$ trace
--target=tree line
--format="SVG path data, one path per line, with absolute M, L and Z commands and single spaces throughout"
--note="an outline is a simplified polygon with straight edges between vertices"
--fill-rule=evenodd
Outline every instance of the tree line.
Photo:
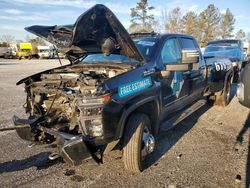
M 5 34 L 5 35 L 0 36 L 0 47 L 9 47 L 11 44 L 16 43 L 20 43 L 24 42 L 31 43 L 35 45 L 42 45 L 40 46 L 46 45 L 45 39 L 44 41 L 42 38 L 38 37 L 33 38 L 29 36 L 26 36 L 26 38 L 23 42 L 23 40 L 15 40 L 15 37 L 9 34 Z
M 193 11 L 189 11 L 184 14 L 179 6 L 171 10 L 163 9 L 161 13 L 161 18 L 157 20 L 152 12 L 155 8 L 149 5 L 147 0 L 139 0 L 134 8 L 131 8 L 131 24 L 128 30 L 130 33 L 141 32 L 162 31 L 169 33 L 181 33 L 185 34 L 192 35 L 198 40 L 199 43 L 203 48 L 209 40 L 231 38 L 233 37 L 237 39 L 246 40 L 250 41 L 250 33 L 246 33 L 241 29 L 235 33 L 235 37 L 233 34 L 235 21 L 235 17 L 228 7 L 223 14 L 214 4 L 207 5 L 209 6 L 204 10 L 199 13 Z M 16 42 L 17 43 L 24 42 L 21 40 L 17 40 L 11 35 L 6 35 L 0 36 L 0 46 L 8 47 L 12 43 Z M 27 36 L 25 42 L 30 42 L 37 45 L 46 45 L 45 41 L 39 37 L 33 38 Z
M 207 8 L 199 13 L 193 11 L 189 11 L 184 14 L 179 6 L 171 10 L 163 9 L 161 15 L 161 20 L 156 21 L 153 14 L 150 14 L 150 10 L 154 10 L 154 7 L 149 5 L 147 0 L 140 0 L 133 9 L 131 7 L 131 24 L 129 30 L 131 33 L 136 32 L 150 32 L 153 30 L 163 30 L 168 33 L 181 33 L 185 34 L 192 35 L 196 38 L 203 48 L 207 43 L 209 41 L 216 39 L 223 39 L 235 37 L 237 39 L 246 39 L 250 40 L 250 33 L 246 33 L 241 29 L 233 35 L 235 21 L 235 18 L 233 14 L 228 7 L 225 12 L 221 13 L 221 12 L 214 4 L 210 4 Z

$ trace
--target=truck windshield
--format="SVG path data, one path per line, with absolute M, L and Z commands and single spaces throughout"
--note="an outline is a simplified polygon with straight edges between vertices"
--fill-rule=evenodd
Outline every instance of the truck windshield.
M 32 50 L 30 49 L 22 49 L 19 51 L 24 52 L 28 52 Z
M 82 61 L 84 63 L 106 63 L 104 62 L 109 63 L 120 63 L 135 64 L 139 63 L 139 62 L 132 58 L 129 58 L 126 56 L 114 54 L 112 54 L 108 56 L 105 55 L 101 53 L 96 53 L 98 54 L 90 54 L 85 57 Z
M 139 38 L 134 38 L 133 40 L 140 52 L 147 61 L 150 61 L 154 54 L 156 49 L 157 41 L 158 43 L 158 38 L 156 37 L 137 37 Z
M 101 53 L 96 53 L 98 54 L 90 54 L 85 57 L 81 62 L 86 63 L 96 63 L 109 62 L 118 63 L 135 64 L 139 63 L 139 62 L 132 58 L 129 58 L 129 57 L 117 54 L 112 54 L 108 56 L 105 56 L 105 55 Z M 143 57 L 148 61 L 150 61 L 156 49 L 157 41 L 158 43 L 158 38 L 156 37 L 139 37 L 137 38 L 133 38 L 133 40 L 136 46 L 140 52 Z
M 236 46 L 207 46 L 204 53 L 204 56 L 222 56 L 230 58 L 240 58 L 240 49 Z

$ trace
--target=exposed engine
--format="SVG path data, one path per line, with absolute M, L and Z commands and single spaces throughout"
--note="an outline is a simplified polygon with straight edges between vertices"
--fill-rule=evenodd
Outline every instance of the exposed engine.
M 105 103 L 105 96 L 110 95 L 104 91 L 103 86 L 105 81 L 110 78 L 118 75 L 128 70 L 129 69 L 118 66 L 109 66 L 105 65 L 105 67 L 96 65 L 89 66 L 85 64 L 78 64 L 80 65 L 75 65 L 64 68 L 55 69 L 48 73 L 41 74 L 39 79 L 26 82 L 27 101 L 26 112 L 30 114 L 30 118 L 42 118 L 38 126 L 40 126 L 52 129 L 56 131 L 78 135 L 82 134 L 87 137 L 93 138 L 94 137 L 98 137 L 103 135 L 102 122 L 102 110 Z M 45 143 L 52 143 L 55 139 L 52 135 L 42 131 L 38 131 L 36 136 L 36 140 Z

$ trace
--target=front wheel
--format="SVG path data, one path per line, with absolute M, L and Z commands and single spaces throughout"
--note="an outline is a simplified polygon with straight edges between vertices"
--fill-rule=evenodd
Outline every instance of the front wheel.
M 124 141 L 125 145 L 123 148 L 123 158 L 124 164 L 126 169 L 131 171 L 134 172 L 141 172 L 143 169 L 145 160 L 147 155 L 153 152 L 155 147 L 155 141 L 154 137 L 151 133 L 151 128 L 150 121 L 147 115 L 143 114 L 133 114 L 129 119 L 125 129 Z

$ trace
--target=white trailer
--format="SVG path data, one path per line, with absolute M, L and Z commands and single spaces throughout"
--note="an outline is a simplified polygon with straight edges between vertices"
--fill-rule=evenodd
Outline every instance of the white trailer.
M 39 58 L 43 58 L 47 59 L 52 58 L 52 56 L 51 47 L 49 46 L 37 46 L 38 52 L 38 54 Z

